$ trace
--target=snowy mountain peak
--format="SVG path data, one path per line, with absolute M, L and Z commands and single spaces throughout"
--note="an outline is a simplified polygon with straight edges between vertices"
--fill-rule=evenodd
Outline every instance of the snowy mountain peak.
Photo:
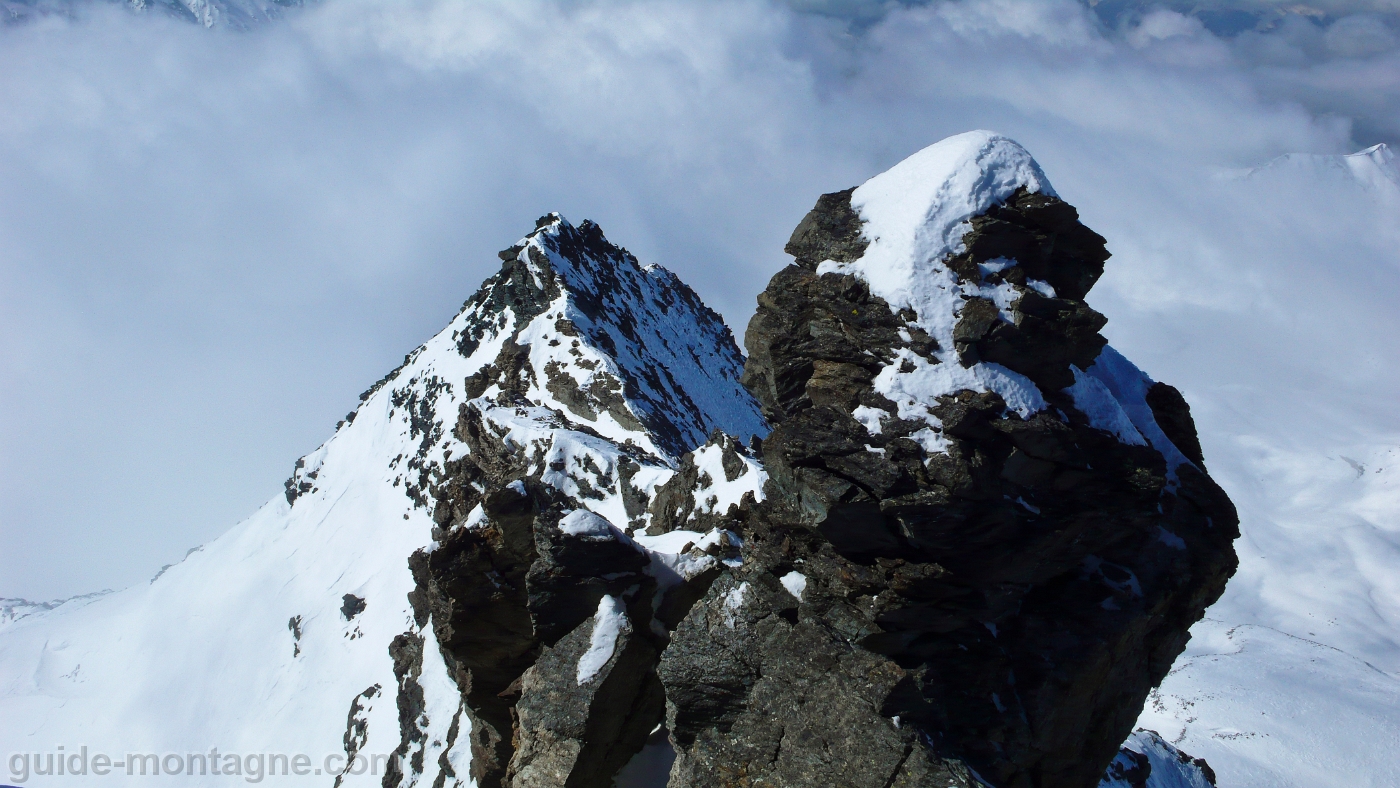
M 607 788 L 653 760 L 672 761 L 671 788 L 710 786 L 726 770 L 775 785 L 809 785 L 811 763 L 839 760 L 856 788 L 902 784 L 977 785 L 972 769 L 995 784 L 1092 785 L 1115 755 L 1129 784 L 1173 751 L 1146 740 L 1119 750 L 1132 718 L 1232 569 L 1233 509 L 1207 476 L 1184 401 L 1162 393 L 1097 335 L 1102 319 L 1082 302 L 1108 254 L 1017 144 L 977 132 L 932 147 L 856 190 L 824 196 L 788 244 L 800 263 L 780 271 L 760 297 L 743 360 L 726 325 L 672 274 L 609 242 L 596 224 L 542 216 L 447 326 L 366 393 L 328 442 L 300 460 L 282 498 L 139 588 L 49 610 L 7 602 L 0 631 L 0 739 L 86 746 L 105 753 L 150 753 L 161 772 L 192 774 L 194 753 L 239 753 L 246 770 L 289 750 L 308 754 L 337 785 Z
M 1394 154 L 1386 144 L 1380 143 L 1364 150 L 1342 157 L 1348 169 L 1363 183 L 1374 183 L 1381 177 L 1394 186 L 1400 186 L 1400 162 L 1397 162 Z
M 472 383 L 471 396 L 499 397 L 508 392 L 556 409 L 613 441 L 630 441 L 670 462 L 702 444 L 716 428 L 744 439 L 767 431 L 754 402 L 740 384 L 743 361 L 728 326 L 684 284 L 661 265 L 641 265 L 631 253 L 608 242 L 599 226 L 589 220 L 576 227 L 556 213 L 537 221 L 537 228 L 501 254 L 505 264 L 464 307 L 465 325 L 453 331 L 460 354 L 473 358 L 510 324 L 516 331 Z
M 727 594 L 753 594 L 754 619 L 789 603 L 794 594 L 776 587 L 790 570 L 801 573 L 798 625 L 829 632 L 827 643 L 844 644 L 842 632 L 872 632 L 859 643 L 917 678 L 904 697 L 892 689 L 863 700 L 969 765 L 989 785 L 1092 786 L 1116 755 L 1127 784 L 1140 786 L 1153 757 L 1139 744 L 1120 750 L 1140 701 L 1160 681 L 1206 604 L 1218 597 L 1235 567 L 1235 509 L 1208 475 L 1187 403 L 1172 386 L 1154 382 L 1110 347 L 1099 332 L 1106 320 L 1084 301 L 1109 257 L 1104 239 L 1083 225 L 1020 145 L 993 134 L 975 131 L 932 146 L 855 189 L 822 196 L 786 247 L 797 260 L 772 278 L 747 329 L 747 379 L 775 428 L 762 442 L 766 497 L 742 528 L 745 564 L 733 574 L 748 586 L 715 585 L 706 603 L 710 622 L 726 614 Z M 681 626 L 661 662 L 669 699 L 720 684 L 698 632 Z M 768 768 L 741 737 L 708 733 L 684 744 L 675 769 L 698 787 L 715 766 L 739 761 L 751 776 Z M 710 624 L 730 653 L 760 652 L 764 684 L 808 687 L 798 665 L 812 659 L 765 632 L 737 643 Z M 770 708 L 789 708 L 765 690 L 729 730 L 806 727 L 817 742 L 846 740 L 826 719 L 855 719 L 805 700 L 801 719 L 767 723 Z M 842 674 L 851 698 L 878 669 L 823 670 L 822 682 Z M 963 785 L 954 764 L 919 784 Z M 898 784 L 901 776 L 884 774 L 871 785 Z M 846 664 L 837 645 L 826 664 Z M 881 723 L 870 719 L 871 752 Z
M 807 271 L 851 277 L 873 302 L 876 325 L 864 326 L 861 352 L 874 352 L 881 363 L 867 366 L 883 406 L 864 400 L 845 403 L 873 437 L 887 431 L 886 423 L 918 425 L 909 437 L 930 453 L 943 453 L 950 447 L 945 420 L 937 414 L 947 398 L 966 392 L 993 395 L 1022 419 L 1056 408 L 1081 412 L 1090 425 L 1129 445 L 1152 446 L 1174 470 L 1185 462 L 1202 463 L 1185 430 L 1172 430 L 1186 448 L 1177 446 L 1157 421 L 1148 399 L 1179 400 L 1180 395 L 1156 383 L 1110 348 L 1098 332 L 1107 320 L 1084 302 L 1109 256 L 1104 239 L 1080 223 L 1076 209 L 1059 198 L 1031 155 L 1014 141 L 991 132 L 977 131 L 954 136 L 924 149 L 854 189 L 824 196 L 794 232 L 787 249 Z M 789 407 L 780 402 L 794 387 L 781 383 L 784 371 L 769 372 L 768 350 L 750 343 L 750 381 L 774 420 Z
M 962 238 L 969 229 L 968 220 L 1009 197 L 1018 190 L 1056 196 L 1045 174 L 1026 150 L 1009 138 L 987 131 L 973 131 L 951 137 L 921 150 L 856 188 L 851 197 L 851 207 L 860 215 L 870 246 L 863 254 L 859 268 L 875 292 L 897 308 L 908 307 L 924 312 L 941 305 L 935 292 L 940 283 L 933 268 L 950 255 L 963 251 Z
M 1387 144 L 1383 143 L 1377 144 L 1351 155 L 1352 156 L 1363 156 L 1371 159 L 1375 161 L 1389 163 L 1394 161 L 1394 155 Z
M 716 430 L 747 440 L 768 430 L 755 400 L 741 384 L 743 359 L 726 324 L 677 278 L 660 265 L 641 265 L 631 253 L 607 241 L 599 225 L 587 220 L 576 227 L 556 213 L 539 218 L 535 229 L 499 254 L 504 264 L 466 303 L 450 324 L 361 396 L 362 404 L 342 425 L 340 432 L 394 435 L 395 450 L 382 449 L 393 476 L 421 506 L 431 505 L 433 479 L 452 455 L 465 451 L 455 434 L 460 418 L 489 417 L 496 428 L 518 437 L 528 422 L 551 436 L 557 427 L 578 433 L 583 441 L 622 447 L 637 461 L 663 469 L 675 467 L 686 453 L 703 445 Z M 286 485 L 288 502 L 324 487 L 321 467 L 329 447 L 341 438 L 341 434 L 300 461 Z

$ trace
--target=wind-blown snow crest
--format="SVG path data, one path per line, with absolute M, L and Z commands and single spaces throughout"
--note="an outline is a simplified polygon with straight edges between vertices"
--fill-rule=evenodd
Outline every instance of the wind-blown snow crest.
M 1055 195 L 1047 177 L 1027 151 L 1011 139 L 989 131 L 972 131 L 942 140 L 918 152 L 855 189 L 850 203 L 863 222 L 863 236 L 870 242 L 861 258 L 849 263 L 821 262 L 817 272 L 852 274 L 867 282 L 873 295 L 883 298 L 894 310 L 911 309 L 917 316 L 917 324 L 938 342 L 937 365 L 910 352 L 901 355 L 905 372 L 896 365 L 884 369 L 875 382 L 875 390 L 898 404 L 900 418 L 923 418 L 937 431 L 939 420 L 927 411 L 939 396 L 962 390 L 999 393 L 1010 408 L 1025 416 L 1045 408 L 1043 395 L 1031 380 L 998 364 L 982 362 L 963 368 L 954 351 L 953 331 L 967 296 L 987 297 L 1005 310 L 1010 303 L 1004 286 L 962 282 L 943 262 L 951 255 L 964 251 L 962 238 L 971 227 L 969 220 L 1021 189 Z M 941 438 L 933 434 L 924 442 L 929 450 L 942 450 Z
M 962 250 L 962 237 L 971 228 L 967 221 L 1021 189 L 1055 196 L 1047 177 L 1028 152 L 1013 140 L 990 131 L 973 131 L 950 137 L 921 150 L 855 189 L 850 202 L 864 223 L 864 234 L 871 242 L 861 259 L 842 267 L 842 273 L 855 273 L 868 283 L 873 293 L 883 298 L 895 308 L 913 308 L 922 320 L 946 321 L 951 332 L 955 290 L 949 286 L 943 259 Z

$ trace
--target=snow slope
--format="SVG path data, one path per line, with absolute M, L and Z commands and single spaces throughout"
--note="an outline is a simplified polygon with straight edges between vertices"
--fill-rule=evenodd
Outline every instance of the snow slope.
M 199 775 L 217 748 L 219 768 L 260 776 L 274 755 L 304 755 L 309 770 L 339 768 L 348 750 L 364 756 L 361 773 L 344 775 L 343 785 L 380 785 L 388 754 L 401 742 L 396 678 L 388 646 L 400 633 L 418 634 L 406 596 L 414 586 L 406 558 L 432 542 L 432 484 L 444 460 L 466 449 L 452 434 L 455 415 L 467 405 L 567 493 L 590 487 L 586 506 L 615 523 L 628 523 L 615 468 L 623 453 L 640 465 L 631 483 L 648 492 L 672 476 L 680 453 L 700 446 L 715 428 L 744 437 L 765 430 L 756 405 L 738 382 L 742 362 L 727 327 L 670 273 L 656 266 L 641 266 L 589 222 L 577 228 L 553 214 L 503 255 L 507 263 L 444 329 L 362 397 L 362 404 L 325 444 L 299 462 L 287 490 L 238 526 L 139 587 L 50 609 L 8 602 L 0 631 L 0 736 L 5 752 L 9 780 L 44 785 L 82 780 L 38 775 L 56 753 L 102 755 L 131 767 L 115 767 L 102 784 L 147 784 L 128 752 L 159 755 L 163 772 L 179 771 L 182 785 L 227 784 L 228 776 Z M 465 776 L 466 738 L 459 697 L 429 634 L 421 677 L 426 712 L 413 722 L 424 734 L 415 746 L 425 768 L 402 783 L 430 785 L 447 769 Z M 469 377 L 511 358 L 520 362 L 512 392 L 493 386 L 468 397 Z M 663 573 L 685 572 L 687 558 L 662 556 Z M 660 418 L 671 427 L 655 433 L 646 426 Z
M 1139 725 L 1159 732 L 1181 749 L 1212 764 L 1220 774 L 1220 785 L 1265 787 L 1342 785 L 1382 787 L 1400 784 L 1400 763 L 1393 757 L 1400 738 L 1400 679 L 1339 649 L 1256 625 L 1228 625 L 1212 618 L 1193 628 L 1193 639 L 1162 688 L 1152 694 Z
M 1237 247 L 1244 255 L 1209 264 L 1184 259 L 1175 263 L 1176 282 L 1158 296 L 1163 306 L 1144 305 L 1140 327 L 1130 327 L 1135 358 L 1191 359 L 1169 374 L 1192 404 L 1210 473 L 1228 492 L 1241 514 L 1238 572 L 1138 722 L 1212 765 L 1222 786 L 1360 787 L 1396 785 L 1400 743 L 1395 726 L 1395 696 L 1400 678 L 1400 462 L 1400 414 L 1393 406 L 1400 389 L 1393 344 L 1400 319 L 1392 304 L 1400 287 L 1400 200 L 1393 153 L 1381 145 L 1349 156 L 1289 155 L 1212 187 L 1217 196 L 1256 204 L 1265 218 Z
M 1216 439 L 1223 450 L 1206 455 L 1214 473 L 1229 489 L 1242 514 L 1241 569 L 1207 619 L 1193 628 L 1189 648 L 1151 699 L 1138 723 L 1213 765 L 1223 786 L 1376 788 L 1400 784 L 1400 717 L 1400 592 L 1395 567 L 1400 565 L 1400 533 L 1394 513 L 1400 510 L 1399 436 L 1382 432 L 1350 445 L 1300 431 L 1289 440 L 1263 438 L 1246 424 L 1237 424 L 1238 433 Z

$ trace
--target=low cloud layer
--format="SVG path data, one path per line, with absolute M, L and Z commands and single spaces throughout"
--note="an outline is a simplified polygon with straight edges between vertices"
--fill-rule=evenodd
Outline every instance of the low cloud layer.
M 1400 137 L 1400 45 L 1385 8 L 1318 23 L 1290 17 L 1269 31 L 1219 38 L 1195 18 L 1157 9 L 1113 29 L 1076 2 L 988 0 L 892 7 L 853 26 L 850 15 L 807 13 L 769 2 L 489 2 L 330 0 L 249 32 L 224 31 L 101 5 L 0 30 L 0 375 L 0 596 L 54 597 L 140 582 L 276 495 L 294 460 L 326 438 L 360 392 L 445 322 L 498 263 L 495 256 L 550 210 L 598 221 L 613 240 L 678 272 L 742 334 L 756 294 L 786 260 L 782 242 L 818 194 L 854 185 L 942 136 L 991 127 L 1021 141 L 1116 254 L 1091 302 L 1110 317 L 1109 338 L 1151 374 L 1182 385 L 1216 435 L 1266 433 L 1272 420 L 1295 419 L 1310 446 L 1366 414 L 1381 435 L 1400 433 L 1386 403 L 1400 390 L 1384 356 L 1397 329 L 1397 206 L 1383 190 L 1363 188 L 1323 167 L 1301 167 L 1240 180 L 1220 175 L 1292 151 L 1335 155 Z

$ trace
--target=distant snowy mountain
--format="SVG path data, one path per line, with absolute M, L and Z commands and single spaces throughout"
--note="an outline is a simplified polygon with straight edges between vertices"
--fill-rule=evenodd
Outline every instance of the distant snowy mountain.
M 1388 146 L 1382 143 L 1352 154 L 1338 155 L 1304 154 L 1285 154 L 1259 167 L 1232 171 L 1227 176 L 1238 178 L 1264 180 L 1296 174 L 1306 174 L 1334 183 L 1355 184 L 1396 206 L 1400 206 L 1400 163 Z

